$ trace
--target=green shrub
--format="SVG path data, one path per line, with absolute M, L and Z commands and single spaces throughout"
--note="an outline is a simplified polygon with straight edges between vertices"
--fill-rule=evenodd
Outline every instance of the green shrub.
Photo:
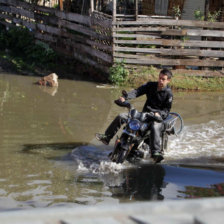
M 180 18 L 181 16 L 181 10 L 179 5 L 175 5 L 174 7 L 173 5 L 172 12 L 175 18 Z
M 29 29 L 22 27 L 15 27 L 8 30 L 0 29 L 0 50 L 4 51 L 7 50 L 8 59 L 16 65 L 18 70 L 22 70 L 23 68 L 31 70 L 36 66 L 43 67 L 50 66 L 50 64 L 56 60 L 57 55 L 48 45 L 44 43 L 39 41 L 35 41 L 33 34 Z
M 0 24 L 0 50 L 5 50 L 6 46 L 7 38 L 5 28 L 4 26 Z
M 117 85 L 121 85 L 125 82 L 127 78 L 129 73 L 127 69 L 126 70 L 124 61 L 120 61 L 122 62 L 116 62 L 113 67 L 110 68 L 109 79 L 113 84 Z
M 6 41 L 6 48 L 11 50 L 11 52 L 15 55 L 24 55 L 26 54 L 26 50 L 34 45 L 34 38 L 33 36 L 27 28 L 17 27 L 13 28 L 10 28 L 6 33 L 7 40 Z
M 54 61 L 56 58 L 56 54 L 49 46 L 44 43 L 39 41 L 40 42 L 38 42 L 30 48 L 27 48 L 26 50 L 26 54 L 28 57 L 29 61 L 33 61 L 39 64 L 54 62 Z
M 209 12 L 208 15 L 208 21 L 213 22 L 217 22 L 217 21 L 220 16 L 222 11 L 220 10 L 218 11 L 214 11 L 214 13 Z
M 204 15 L 200 9 L 198 9 L 194 11 L 194 16 L 196 20 L 204 21 Z

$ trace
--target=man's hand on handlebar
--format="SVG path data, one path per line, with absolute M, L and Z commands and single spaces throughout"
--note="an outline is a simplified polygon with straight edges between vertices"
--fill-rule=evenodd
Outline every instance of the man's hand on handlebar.
M 121 102 L 125 102 L 125 98 L 121 96 L 120 98 L 119 96 L 119 99 Z
M 158 122 L 162 122 L 162 118 L 158 112 L 149 112 L 148 115 L 149 120 L 152 120 L 150 119 L 154 120 Z

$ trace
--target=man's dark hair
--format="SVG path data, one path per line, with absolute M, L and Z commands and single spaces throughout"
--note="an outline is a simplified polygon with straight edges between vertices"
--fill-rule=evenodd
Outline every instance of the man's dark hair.
M 172 77 L 173 76 L 171 71 L 167 69 L 162 69 L 160 72 L 160 74 L 166 75 L 168 79 L 171 79 Z

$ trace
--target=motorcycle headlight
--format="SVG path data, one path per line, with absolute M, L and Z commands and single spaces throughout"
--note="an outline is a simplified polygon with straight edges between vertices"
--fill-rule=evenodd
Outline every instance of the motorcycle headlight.
M 137 120 L 131 120 L 129 124 L 129 128 L 132 130 L 136 131 L 140 129 L 140 125 L 141 126 L 139 121 Z

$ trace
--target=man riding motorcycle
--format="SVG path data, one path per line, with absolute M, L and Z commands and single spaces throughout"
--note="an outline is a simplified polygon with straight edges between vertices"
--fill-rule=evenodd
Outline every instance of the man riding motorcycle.
M 143 112 L 149 112 L 153 113 L 157 119 L 150 125 L 151 134 L 150 145 L 152 158 L 157 162 L 163 161 L 163 156 L 161 152 L 161 133 L 163 129 L 163 121 L 169 114 L 172 104 L 173 99 L 173 95 L 171 89 L 168 85 L 170 82 L 172 77 L 172 73 L 169 69 L 164 69 L 159 72 L 158 82 L 149 82 L 143 85 L 138 88 L 128 92 L 126 96 L 122 96 L 118 99 L 122 102 L 126 100 L 133 99 L 146 94 L 147 99 L 143 108 Z M 108 145 L 110 141 L 114 136 L 117 132 L 121 126 L 123 124 L 127 121 L 128 117 L 128 113 L 121 113 L 115 118 L 106 130 L 105 134 L 101 134 L 97 133 L 96 138 L 101 141 L 105 144 Z

